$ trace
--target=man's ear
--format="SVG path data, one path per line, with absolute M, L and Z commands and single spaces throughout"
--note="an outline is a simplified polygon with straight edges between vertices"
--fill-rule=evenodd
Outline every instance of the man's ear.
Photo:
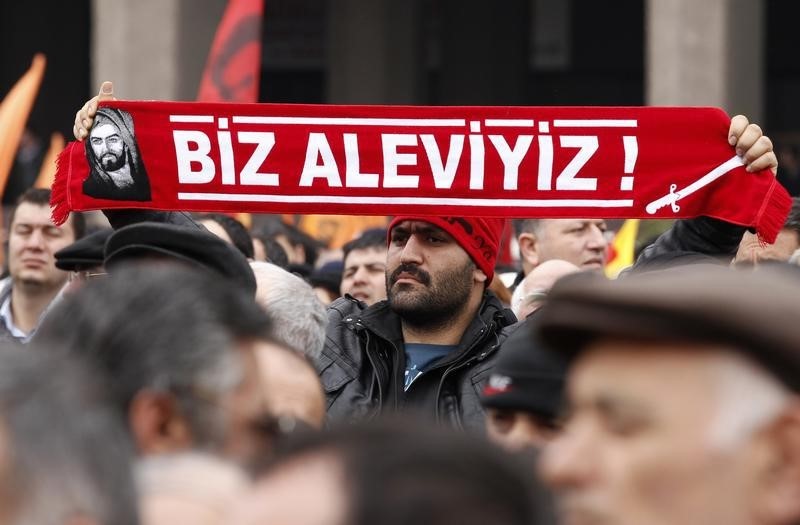
M 129 406 L 128 415 L 128 422 L 137 448 L 143 455 L 185 450 L 192 446 L 193 440 L 188 422 L 181 413 L 176 400 L 172 394 L 147 390 L 142 390 L 136 394 Z
M 796 399 L 772 425 L 766 429 L 764 437 L 766 453 L 757 502 L 759 516 L 766 523 L 800 523 L 800 399 Z
M 479 268 L 476 265 L 473 271 L 473 282 L 478 283 L 484 284 L 488 287 L 488 278 L 486 274 Z
M 523 263 L 523 268 L 531 269 L 535 267 L 539 264 L 538 241 L 535 234 L 528 232 L 523 232 L 517 237 L 520 253 L 520 257 Z

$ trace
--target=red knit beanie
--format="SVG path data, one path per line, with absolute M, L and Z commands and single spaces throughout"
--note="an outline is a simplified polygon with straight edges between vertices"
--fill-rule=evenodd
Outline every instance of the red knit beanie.
M 463 248 L 479 268 L 484 272 L 488 279 L 486 285 L 490 283 L 494 275 L 494 269 L 498 254 L 500 242 L 506 219 L 467 217 L 431 217 L 397 216 L 391 222 L 388 229 L 390 240 L 392 229 L 398 224 L 407 220 L 427 222 L 445 231 L 454 238 L 457 243 Z

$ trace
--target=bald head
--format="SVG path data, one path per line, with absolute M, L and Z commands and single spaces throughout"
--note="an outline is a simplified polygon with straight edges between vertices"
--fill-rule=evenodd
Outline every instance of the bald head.
M 606 250 L 608 243 L 606 235 L 607 226 L 603 219 L 540 219 L 522 221 L 517 228 L 518 241 L 523 270 L 526 275 L 534 268 L 550 260 L 560 259 L 573 263 L 586 270 L 601 270 L 606 262 Z
M 541 300 L 557 280 L 564 276 L 582 270 L 577 266 L 564 260 L 554 259 L 542 263 L 532 270 L 527 275 L 519 285 L 512 296 L 511 307 L 518 319 L 524 319 L 541 306 Z
M 325 398 L 320 381 L 315 370 L 308 360 L 300 353 L 275 343 L 265 343 L 257 345 L 256 354 L 261 382 L 265 389 L 269 412 L 276 417 L 286 417 L 301 421 L 313 428 L 319 429 L 323 426 L 325 415 Z

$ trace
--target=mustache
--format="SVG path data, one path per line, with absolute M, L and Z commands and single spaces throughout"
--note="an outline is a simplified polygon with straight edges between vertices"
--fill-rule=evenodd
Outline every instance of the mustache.
M 429 285 L 431 281 L 431 278 L 429 273 L 412 264 L 403 263 L 390 274 L 389 279 L 390 285 L 392 285 L 398 280 L 400 273 L 406 273 L 414 278 L 424 285 Z

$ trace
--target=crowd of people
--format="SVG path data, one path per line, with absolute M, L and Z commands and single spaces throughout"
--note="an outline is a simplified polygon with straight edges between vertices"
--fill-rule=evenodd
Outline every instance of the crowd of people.
M 497 262 L 505 220 L 490 218 L 395 216 L 382 227 L 365 229 L 332 255 L 295 226 L 276 219 L 250 229 L 230 215 L 132 210 L 105 211 L 106 227 L 75 212 L 61 227 L 51 223 L 48 189 L 24 192 L 9 220 L 7 270 L 0 296 L 0 523 L 93 525 L 130 524 L 496 524 L 504 525 L 709 524 L 789 525 L 800 522 L 800 337 L 793 324 L 800 318 L 800 202 L 797 198 L 776 243 L 767 246 L 745 228 L 707 217 L 680 220 L 641 253 L 635 264 L 616 281 L 602 276 L 609 242 L 605 220 L 522 218 L 513 222 L 520 258 L 517 276 L 503 284 Z M 742 116 L 731 121 L 731 144 L 752 170 L 778 167 L 769 138 Z M 77 112 L 74 132 L 78 141 L 88 138 L 99 100 L 113 96 L 109 88 Z

